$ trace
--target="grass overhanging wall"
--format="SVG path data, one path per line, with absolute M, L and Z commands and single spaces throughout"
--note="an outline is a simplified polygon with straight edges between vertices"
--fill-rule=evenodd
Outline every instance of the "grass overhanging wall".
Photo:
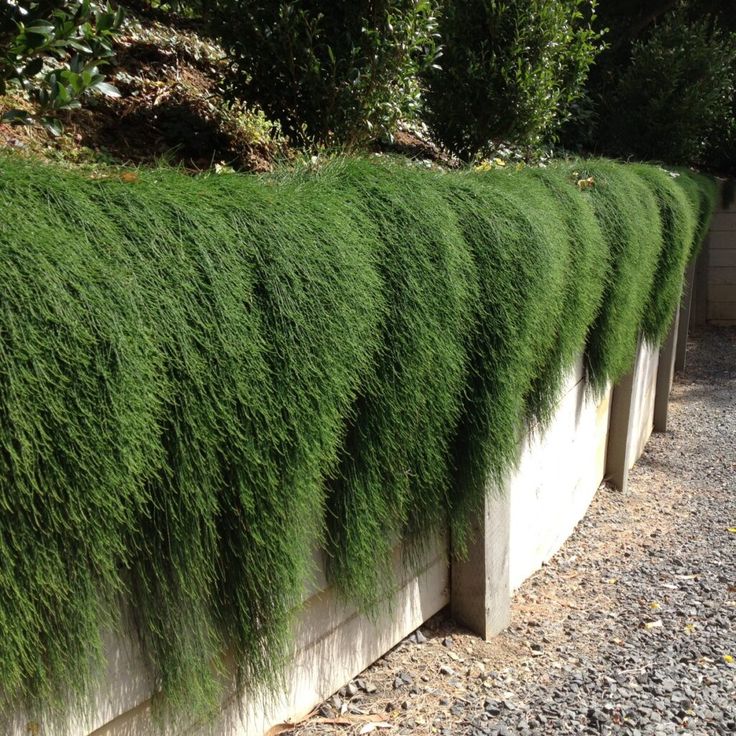
M 511 172 L 434 172 L 387 160 L 341 160 L 317 172 L 278 176 L 187 176 L 168 170 L 141 171 L 131 182 L 112 174 L 102 178 L 5 156 L 0 165 L 0 713 L 22 708 L 42 715 L 80 706 L 103 661 L 102 633 L 131 616 L 165 713 L 208 713 L 217 707 L 224 678 L 222 652 L 233 653 L 241 686 L 273 688 L 288 648 L 290 619 L 300 600 L 316 545 L 326 548 L 330 576 L 342 594 L 371 609 L 386 591 L 393 545 L 402 538 L 418 546 L 430 531 L 450 526 L 460 551 L 489 484 L 498 488 L 515 461 L 518 440 L 530 421 L 548 422 L 564 375 L 583 350 L 592 388 L 599 391 L 629 368 L 640 334 L 653 343 L 663 340 L 679 297 L 683 270 L 704 236 L 716 192 L 710 180 L 687 172 L 593 160 Z

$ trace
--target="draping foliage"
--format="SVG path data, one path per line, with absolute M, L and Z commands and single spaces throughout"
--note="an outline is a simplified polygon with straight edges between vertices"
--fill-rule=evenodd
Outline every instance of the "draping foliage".
M 498 489 L 515 462 L 519 438 L 531 421 L 550 419 L 563 377 L 583 352 L 593 388 L 600 390 L 629 368 L 640 333 L 654 342 L 665 335 L 679 294 L 682 270 L 703 236 L 715 194 L 710 180 L 690 174 L 596 160 L 557 164 L 543 170 L 438 172 L 384 159 L 341 159 L 316 171 L 268 176 L 188 176 L 166 169 L 100 176 L 5 156 L 0 161 L 0 674 L 2 713 L 21 705 L 45 713 L 82 700 L 103 661 L 102 633 L 122 625 L 120 610 L 130 613 L 165 713 L 207 713 L 217 706 L 224 677 L 223 651 L 234 657 L 241 687 L 274 689 L 316 546 L 324 546 L 331 579 L 343 595 L 373 609 L 391 584 L 390 559 L 398 540 L 416 544 L 449 524 L 459 554 L 468 542 L 470 526 L 490 485 Z

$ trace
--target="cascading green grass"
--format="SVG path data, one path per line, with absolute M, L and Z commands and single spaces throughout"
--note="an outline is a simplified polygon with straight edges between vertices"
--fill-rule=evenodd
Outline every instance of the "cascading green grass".
M 614 382 L 628 370 L 635 355 L 648 296 L 651 291 L 659 258 L 664 246 L 662 222 L 655 193 L 632 168 L 604 160 L 579 161 L 560 168 L 582 182 L 593 182 L 580 193 L 590 198 L 606 240 L 611 265 L 606 280 L 601 308 L 590 329 L 586 351 L 586 363 L 591 389 L 597 393 L 601 393 L 610 382 Z
M 482 174 L 467 174 L 442 180 L 443 194 L 452 205 L 476 264 L 480 287 L 474 318 L 475 330 L 469 349 L 470 376 L 464 399 L 463 411 L 453 442 L 454 473 L 449 516 L 455 548 L 461 552 L 466 546 L 472 519 L 478 514 L 488 486 L 500 490 L 502 479 L 516 461 L 526 399 L 536 372 L 553 349 L 562 312 L 565 272 L 569 249 L 564 225 L 550 190 L 533 177 L 508 175 L 504 172 L 490 172 Z
M 344 596 L 373 610 L 392 583 L 392 554 L 400 541 L 413 550 L 433 531 L 451 527 L 456 552 L 462 553 L 488 488 L 500 491 L 528 425 L 551 418 L 563 378 L 584 351 L 592 387 L 599 390 L 629 367 L 639 337 L 661 340 L 677 303 L 682 270 L 704 235 L 715 194 L 709 178 L 598 160 L 556 164 L 543 170 L 438 172 L 386 159 L 344 159 L 313 172 L 262 176 L 187 176 L 172 170 L 139 171 L 135 176 L 94 175 L 2 156 L 0 160 L 0 650 L 0 713 L 22 708 L 40 718 L 79 706 L 104 661 L 102 634 L 133 621 L 164 718 L 210 713 L 217 707 L 234 659 L 240 688 L 273 690 L 289 648 L 290 623 L 310 574 L 314 548 L 324 546 L 331 579 Z
M 697 255 L 708 231 L 718 197 L 718 186 L 714 178 L 694 172 L 688 168 L 677 167 L 671 170 L 677 174 L 677 184 L 682 188 L 688 199 L 691 207 L 696 214 L 696 231 L 691 247 L 688 260 L 692 261 Z
M 438 192 L 438 174 L 420 175 L 409 167 L 394 166 L 390 173 L 368 161 L 358 161 L 341 171 L 339 188 L 375 225 L 374 236 L 387 304 L 375 375 L 356 402 L 340 467 L 330 487 L 328 507 L 330 574 L 342 591 L 371 609 L 392 585 L 391 564 L 393 547 L 405 535 L 422 542 L 421 532 L 437 529 L 446 522 L 450 469 L 448 446 L 459 417 L 462 392 L 467 379 L 466 353 L 478 288 L 475 267 L 453 212 Z
M 556 337 L 554 348 L 532 378 L 532 386 L 527 400 L 530 419 L 540 421 L 544 427 L 549 421 L 565 375 L 584 347 L 589 329 L 599 311 L 608 274 L 611 267 L 611 254 L 606 244 L 601 224 L 595 215 L 590 196 L 582 195 L 575 181 L 560 177 L 557 171 L 546 168 L 530 171 L 532 175 L 539 178 L 551 191 L 555 199 L 555 205 L 564 220 L 564 236 L 568 245 L 561 318 L 555 327 Z
M 195 180 L 173 172 L 148 172 L 134 186 L 6 162 L 2 199 L 9 216 L 4 227 L 3 253 L 2 404 L 2 500 L 12 522 L 2 555 L 16 566 L 3 576 L 3 617 L 12 636 L 2 638 L 3 693 L 8 699 L 49 701 L 48 685 L 71 682 L 80 690 L 89 678 L 82 665 L 99 649 L 99 633 L 110 621 L 111 597 L 122 591 L 128 600 L 153 676 L 173 712 L 214 708 L 219 694 L 216 662 L 224 648 L 234 648 L 244 685 L 272 680 L 284 651 L 289 614 L 296 607 L 321 524 L 324 476 L 335 463 L 346 416 L 377 350 L 381 294 L 366 222 L 350 208 L 327 196 L 320 180 L 272 187 L 250 178 Z
M 697 224 L 697 214 L 689 204 L 686 193 L 674 180 L 672 173 L 655 167 L 637 164 L 629 168 L 645 181 L 656 196 L 661 217 L 663 242 L 650 293 L 645 306 L 641 327 L 642 336 L 650 343 L 659 346 L 667 336 L 675 310 L 681 299 L 683 274 L 694 241 Z

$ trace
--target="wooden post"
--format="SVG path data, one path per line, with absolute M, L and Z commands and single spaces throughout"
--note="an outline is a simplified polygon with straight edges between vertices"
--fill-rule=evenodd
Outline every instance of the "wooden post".
M 660 351 L 656 383 L 653 426 L 655 432 L 666 432 L 669 401 L 673 381 L 676 353 L 676 348 L 680 315 L 678 310 L 676 314 L 668 336 Z
M 612 394 L 608 441 L 606 460 L 606 476 L 611 484 L 625 494 L 628 490 L 630 437 L 633 429 L 633 395 L 634 381 L 636 368 L 634 366 L 613 388 Z
M 485 501 L 483 518 L 478 522 L 467 559 L 452 562 L 451 573 L 451 606 L 453 617 L 475 633 L 488 640 L 505 629 L 510 623 L 509 542 L 510 518 L 510 501 L 508 492 L 501 491 L 489 494 Z
M 686 270 L 684 281 L 684 286 L 682 298 L 678 316 L 677 342 L 676 346 L 675 363 L 674 367 L 676 372 L 680 372 L 684 371 L 686 363 L 686 353 L 693 298 L 695 270 L 695 263 L 691 262 Z

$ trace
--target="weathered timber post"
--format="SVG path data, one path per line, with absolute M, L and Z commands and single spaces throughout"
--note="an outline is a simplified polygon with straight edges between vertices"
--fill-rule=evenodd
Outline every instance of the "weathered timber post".
M 510 600 L 509 562 L 510 500 L 507 488 L 500 492 L 489 493 L 486 497 L 483 516 L 477 523 L 467 557 L 463 561 L 453 560 L 451 570 L 451 610 L 456 620 L 487 640 L 504 630 L 510 624 Z
M 680 314 L 678 309 L 676 313 L 667 338 L 660 351 L 656 381 L 653 428 L 655 432 L 666 432 L 669 402 L 670 395 L 672 388 L 675 366 L 677 340 Z
M 634 404 L 634 390 L 636 365 L 613 388 L 611 402 L 608 442 L 606 460 L 606 476 L 611 484 L 624 493 L 628 491 L 628 480 L 630 463 L 630 438 L 633 432 Z
M 686 362 L 686 357 L 687 341 L 690 322 L 693 298 L 695 271 L 695 264 L 693 260 L 689 265 L 685 273 L 683 293 L 678 315 L 677 340 L 674 370 L 678 372 L 684 371 Z

